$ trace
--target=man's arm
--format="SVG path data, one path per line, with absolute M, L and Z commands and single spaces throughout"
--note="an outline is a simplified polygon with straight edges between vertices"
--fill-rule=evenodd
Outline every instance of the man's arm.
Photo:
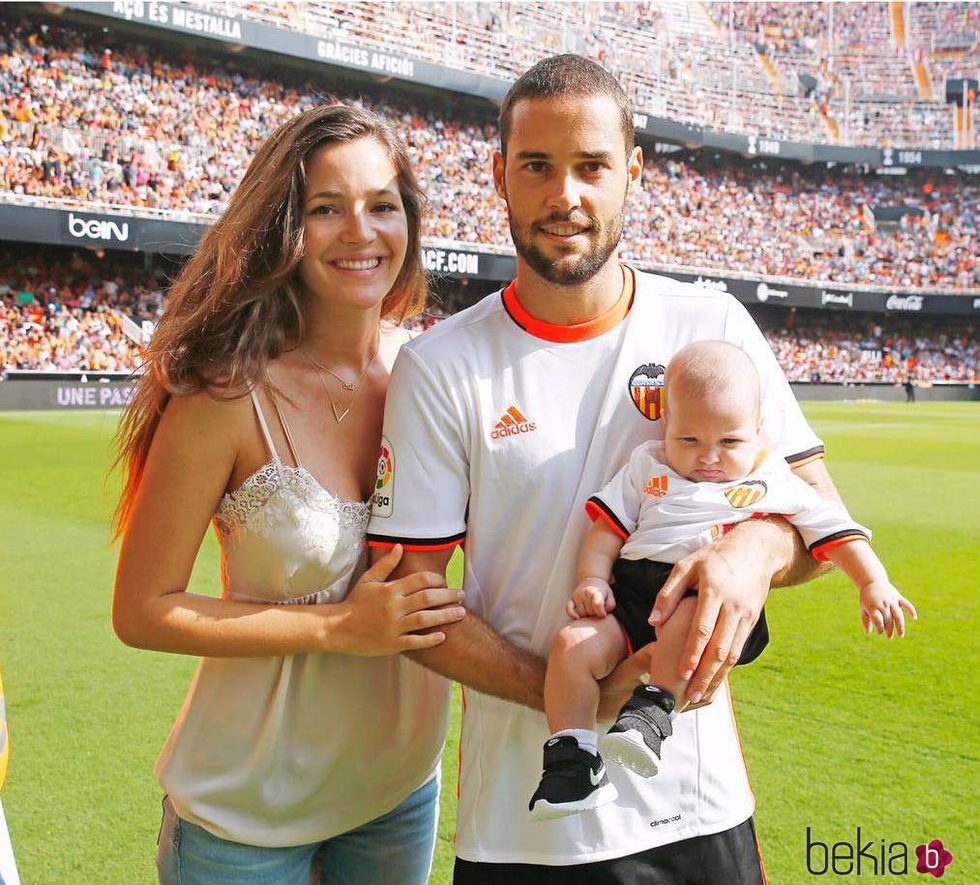
M 692 704 L 711 696 L 740 657 L 742 649 L 758 619 L 771 587 L 803 583 L 824 572 L 825 568 L 810 555 L 796 530 L 782 518 L 770 517 L 742 522 L 715 543 L 704 547 L 677 563 L 658 597 L 652 616 L 655 626 L 667 620 L 689 587 L 698 589 L 698 602 L 690 636 L 679 666 L 680 676 L 690 680 L 686 696 Z M 796 472 L 824 498 L 839 501 L 840 497 L 822 459 L 801 466 Z
M 543 709 L 545 659 L 507 641 L 475 614 L 469 611 L 462 621 L 438 628 L 447 635 L 445 641 L 437 648 L 408 653 L 409 657 L 426 667 L 474 690 L 539 710 Z M 435 551 L 406 551 L 398 567 L 389 580 L 415 572 L 426 571 L 444 575 L 452 553 L 452 549 Z M 384 551 L 372 548 L 372 561 L 378 560 Z M 439 650 L 437 655 L 428 653 Z
M 405 653 L 418 663 L 473 690 L 539 710 L 544 710 L 544 681 L 546 665 L 545 659 L 511 643 L 497 633 L 484 621 L 469 611 L 463 620 L 438 627 L 447 637 L 438 647 Z M 601 694 L 598 714 L 600 721 L 612 721 L 649 667 L 650 650 L 648 645 L 620 663 L 616 670 L 600 683 Z M 434 572 L 444 575 L 452 550 L 427 552 L 406 552 L 390 580 L 418 571 Z M 372 549 L 372 561 L 379 559 L 384 550 Z

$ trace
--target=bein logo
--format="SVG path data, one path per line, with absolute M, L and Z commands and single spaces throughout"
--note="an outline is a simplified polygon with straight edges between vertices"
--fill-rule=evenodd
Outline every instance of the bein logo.
M 856 828 L 854 840 L 838 841 L 829 844 L 814 837 L 811 828 L 806 827 L 806 864 L 808 872 L 814 876 L 832 875 L 837 876 L 853 875 L 870 877 L 904 875 L 909 875 L 910 850 L 906 842 L 868 839 L 863 838 L 860 826 Z M 916 860 L 915 872 L 926 873 L 941 879 L 947 866 L 952 863 L 953 857 L 938 838 L 926 843 L 916 846 L 913 852 Z
M 105 219 L 101 220 L 96 218 L 85 218 L 77 216 L 73 213 L 69 213 L 67 227 L 69 235 L 77 239 L 90 239 L 104 241 L 116 240 L 120 242 L 126 242 L 129 238 L 129 222 L 118 223 Z

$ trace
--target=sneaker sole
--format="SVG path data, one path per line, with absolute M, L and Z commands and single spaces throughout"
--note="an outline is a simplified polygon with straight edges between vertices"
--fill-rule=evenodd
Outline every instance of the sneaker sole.
M 599 739 L 599 749 L 603 759 L 620 764 L 635 773 L 646 778 L 651 778 L 658 774 L 658 767 L 653 753 L 636 730 L 631 729 L 625 732 L 608 733 Z
M 618 796 L 618 792 L 612 783 L 608 783 L 591 793 L 585 798 L 576 802 L 552 804 L 544 800 L 538 800 L 530 812 L 531 819 L 537 821 L 557 819 L 582 813 L 613 802 Z

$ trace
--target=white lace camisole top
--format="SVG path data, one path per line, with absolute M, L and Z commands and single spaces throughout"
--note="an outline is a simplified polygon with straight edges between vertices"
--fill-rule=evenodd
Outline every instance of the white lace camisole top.
M 325 840 L 384 815 L 436 773 L 448 716 L 448 682 L 401 655 L 367 658 L 324 653 L 275 657 L 202 659 L 174 728 L 158 759 L 157 776 L 179 815 L 224 839 L 264 847 L 294 846 Z M 276 451 L 259 400 L 253 391 L 251 396 L 271 460 L 221 500 L 213 521 L 221 549 L 222 597 L 264 604 L 314 604 L 342 602 L 363 567 L 369 504 L 341 499 L 322 486 L 297 458 L 295 446 L 277 403 L 273 401 L 296 466 L 284 464 Z

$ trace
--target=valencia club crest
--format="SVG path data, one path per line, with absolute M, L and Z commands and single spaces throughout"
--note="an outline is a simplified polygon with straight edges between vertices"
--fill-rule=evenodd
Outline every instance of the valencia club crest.
M 767 484 L 761 480 L 751 480 L 728 489 L 723 493 L 733 508 L 742 509 L 750 506 L 761 500 L 767 494 Z
M 645 364 L 634 370 L 629 379 L 629 389 L 632 400 L 638 409 L 648 420 L 655 421 L 661 417 L 663 405 L 665 366 L 658 364 Z

